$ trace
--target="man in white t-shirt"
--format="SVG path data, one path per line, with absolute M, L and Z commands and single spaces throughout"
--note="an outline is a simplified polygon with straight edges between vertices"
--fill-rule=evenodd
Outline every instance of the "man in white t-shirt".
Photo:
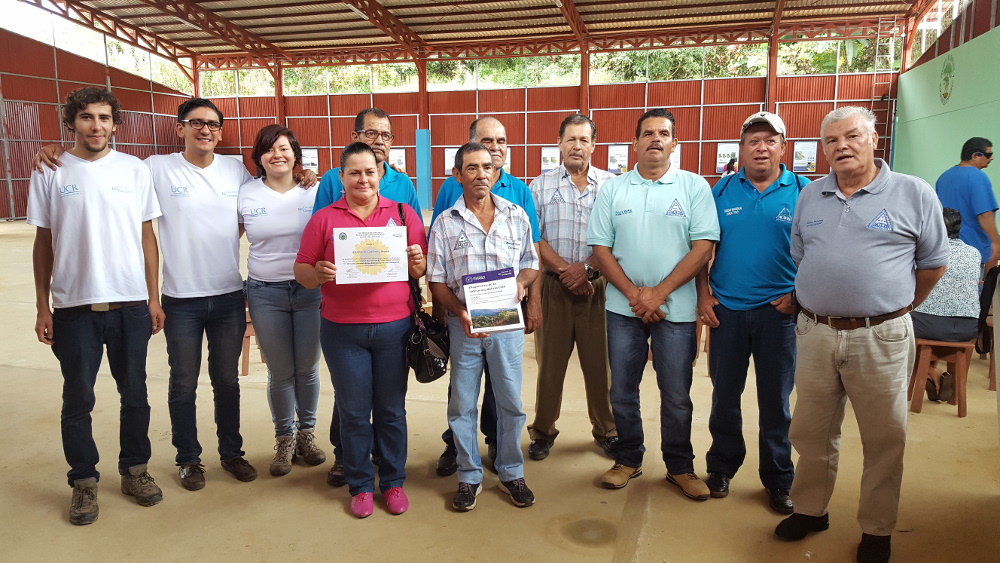
M 91 413 L 95 405 L 94 387 L 106 346 L 109 366 L 120 396 L 120 451 L 118 464 L 122 492 L 135 498 L 142 507 L 156 505 L 163 495 L 146 470 L 151 451 L 148 431 L 150 416 L 146 385 L 146 361 L 148 340 L 163 327 L 164 315 L 158 300 L 158 259 L 156 238 L 150 222 L 161 214 L 148 170 L 137 158 L 111 150 L 108 143 L 121 119 L 121 108 L 112 94 L 103 88 L 85 87 L 69 93 L 63 110 L 63 123 L 76 139 L 59 169 L 32 173 L 26 222 L 37 227 L 33 256 L 37 312 L 36 335 L 41 342 L 52 346 L 64 379 L 61 419 L 63 450 L 71 468 L 67 478 L 74 491 L 68 519 L 75 525 L 89 524 L 97 520 L 98 451 L 93 437 Z

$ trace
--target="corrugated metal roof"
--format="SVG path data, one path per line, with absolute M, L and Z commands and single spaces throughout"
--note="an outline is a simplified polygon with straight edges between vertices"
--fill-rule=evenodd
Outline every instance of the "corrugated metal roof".
M 492 52 L 489 56 L 578 51 L 581 37 L 597 52 L 620 38 L 622 45 L 662 45 L 672 34 L 689 40 L 694 29 L 704 33 L 762 37 L 770 32 L 778 2 L 715 0 L 633 1 L 583 0 L 534 0 L 467 2 L 451 0 L 345 0 L 341 2 L 307 0 L 69 0 L 73 4 L 110 17 L 136 31 L 167 43 L 178 50 L 204 59 L 200 66 L 214 66 L 220 54 L 260 59 L 316 62 L 323 59 L 323 48 L 337 52 L 331 59 L 342 60 L 354 53 L 356 60 L 370 60 L 372 48 L 391 51 L 394 60 L 428 57 L 482 56 L 489 42 L 504 42 L 503 52 Z M 832 21 L 849 30 L 845 22 L 855 21 L 878 26 L 880 19 L 901 23 L 914 0 L 785 0 L 779 32 L 795 31 L 794 25 L 823 25 Z

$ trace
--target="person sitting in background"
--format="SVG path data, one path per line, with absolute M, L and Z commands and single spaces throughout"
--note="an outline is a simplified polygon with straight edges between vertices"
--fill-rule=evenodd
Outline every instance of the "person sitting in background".
M 949 239 L 949 260 L 948 269 L 924 302 L 911 313 L 915 338 L 953 342 L 967 341 L 976 337 L 978 332 L 979 298 L 980 251 L 960 240 L 959 236 L 962 226 L 961 212 L 951 208 L 943 208 L 943 216 Z M 932 381 L 928 381 L 926 389 L 930 400 L 950 401 L 954 392 L 952 375 L 932 367 L 931 374 Z
M 305 188 L 294 177 L 294 169 L 302 163 L 301 149 L 292 131 L 281 125 L 273 124 L 263 127 L 258 133 L 251 156 L 259 177 L 241 185 L 238 196 L 239 224 L 250 243 L 248 260 L 247 297 L 250 315 L 268 368 L 267 392 L 276 436 L 275 456 L 269 468 L 272 476 L 289 474 L 296 454 L 310 466 L 325 462 L 325 454 L 316 446 L 314 433 L 320 388 L 319 373 L 320 289 L 306 289 L 294 280 L 293 267 L 303 230 L 310 217 L 317 191 Z
M 374 446 L 382 455 L 378 466 L 380 488 L 390 513 L 402 514 L 410 504 L 403 490 L 407 452 L 407 433 L 405 403 L 408 370 L 403 343 L 405 335 L 412 326 L 414 306 L 407 280 L 372 283 L 338 283 L 333 236 L 334 228 L 374 228 L 406 226 L 408 271 L 411 278 L 424 276 L 427 241 L 421 219 L 411 207 L 380 196 L 377 162 L 373 148 L 357 141 L 347 146 L 341 154 L 340 178 L 345 188 L 345 196 L 317 212 L 305 227 L 294 267 L 295 279 L 307 288 L 322 287 L 320 342 L 333 382 L 340 418 L 339 429 L 344 455 L 345 478 L 352 496 L 351 511 L 358 518 L 372 515 L 375 478 L 371 458 Z

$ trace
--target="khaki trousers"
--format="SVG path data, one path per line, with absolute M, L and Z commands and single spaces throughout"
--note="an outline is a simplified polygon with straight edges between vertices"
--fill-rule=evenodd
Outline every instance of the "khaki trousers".
M 535 333 L 536 357 L 539 367 L 537 382 L 535 419 L 528 427 L 530 438 L 553 442 L 558 434 L 555 424 L 560 415 L 565 375 L 575 342 L 583 375 L 589 415 L 594 438 L 600 442 L 617 435 L 609 398 L 610 384 L 606 328 L 605 299 L 606 282 L 603 277 L 594 282 L 595 294 L 590 296 L 576 296 L 555 277 L 543 272 L 542 298 L 543 318 L 542 327 Z
M 872 535 L 890 535 L 896 523 L 902 475 L 907 422 L 907 385 L 915 354 L 915 347 L 910 316 L 905 315 L 870 328 L 839 330 L 820 324 L 800 314 L 797 320 L 796 402 L 788 436 L 799 455 L 790 495 L 797 513 L 819 517 L 827 512 L 837 476 L 842 425 L 847 398 L 852 403 L 862 440 L 864 459 L 860 499 L 857 519 L 863 532 Z

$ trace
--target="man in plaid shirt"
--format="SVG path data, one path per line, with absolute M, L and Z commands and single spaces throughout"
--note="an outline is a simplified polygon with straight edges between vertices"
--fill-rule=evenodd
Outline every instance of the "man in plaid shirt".
M 602 184 L 614 175 L 589 164 L 596 142 L 596 127 L 590 118 L 579 113 L 567 117 L 560 126 L 558 141 L 562 162 L 558 167 L 539 176 L 530 185 L 538 216 L 542 239 L 538 243 L 541 262 L 545 266 L 542 284 L 542 314 L 546 321 L 535 334 L 538 371 L 535 419 L 528 429 L 532 439 L 528 451 L 532 460 L 546 459 L 558 432 L 555 425 L 560 413 L 563 387 L 567 366 L 575 344 L 583 373 L 593 438 L 606 454 L 617 438 L 609 396 L 610 381 L 608 365 L 605 302 L 606 281 L 602 276 L 587 244 L 587 229 L 591 211 Z
M 521 406 L 522 359 L 524 332 L 520 330 L 488 334 L 472 332 L 472 320 L 464 302 L 462 276 L 509 268 L 515 271 L 519 300 L 538 275 L 538 259 L 533 244 L 529 217 L 522 208 L 492 193 L 491 186 L 494 164 L 489 151 L 481 144 L 471 142 L 459 148 L 452 174 L 462 185 L 463 195 L 433 223 L 430 234 L 427 280 L 435 301 L 448 311 L 448 324 L 451 337 L 451 392 L 448 415 L 458 454 L 459 488 L 452 505 L 459 512 L 475 508 L 476 497 L 482 489 L 483 471 L 477 440 L 477 408 L 484 363 L 489 365 L 498 414 L 497 457 L 494 464 L 500 479 L 500 489 L 510 495 L 515 506 L 524 507 L 532 505 L 535 497 L 525 483 L 520 438 L 526 417 Z

